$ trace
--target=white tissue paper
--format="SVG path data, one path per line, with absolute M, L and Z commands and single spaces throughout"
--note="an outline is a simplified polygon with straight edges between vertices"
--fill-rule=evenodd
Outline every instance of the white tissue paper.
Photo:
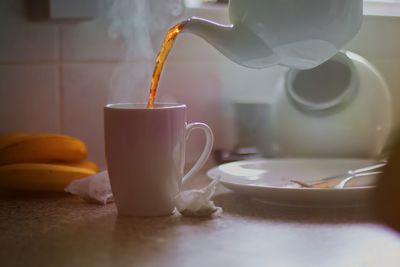
M 104 205 L 109 202 L 113 202 L 113 198 L 107 170 L 102 172 L 101 172 L 83 179 L 76 180 L 70 183 L 65 189 L 65 191 L 70 193 L 81 197 L 90 202 L 97 202 Z
M 222 208 L 216 207 L 211 199 L 215 192 L 218 184 L 218 180 L 214 180 L 204 188 L 184 191 L 180 192 L 174 199 L 176 208 L 183 216 L 196 217 L 205 217 L 213 214 L 222 212 Z M 87 201 L 99 203 L 104 205 L 114 201 L 113 198 L 108 173 L 107 171 L 101 172 L 83 179 L 76 180 L 70 183 L 65 189 L 65 191 L 83 198 Z
M 222 208 L 216 207 L 211 199 L 215 193 L 218 182 L 217 180 L 213 180 L 210 184 L 205 187 L 201 189 L 197 189 L 184 191 L 180 192 L 175 198 L 175 205 L 177 209 L 181 214 L 185 216 L 196 217 L 205 217 L 217 212 L 222 212 Z

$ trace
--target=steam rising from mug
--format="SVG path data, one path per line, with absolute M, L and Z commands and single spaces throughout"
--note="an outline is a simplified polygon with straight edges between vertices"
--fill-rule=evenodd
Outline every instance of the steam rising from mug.
M 122 41 L 124 53 L 122 54 L 121 62 L 114 71 L 110 83 L 110 90 L 109 101 L 116 102 L 145 102 L 147 98 L 148 90 L 150 83 L 152 70 L 157 52 L 168 28 L 181 18 L 184 9 L 183 0 L 165 0 L 161 1 L 157 0 L 110 0 L 106 3 L 110 5 L 108 16 L 110 20 L 109 34 L 114 39 Z

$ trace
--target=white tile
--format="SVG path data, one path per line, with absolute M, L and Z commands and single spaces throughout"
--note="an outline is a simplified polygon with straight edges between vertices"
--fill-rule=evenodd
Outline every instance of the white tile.
M 118 21 L 110 15 L 110 10 L 113 2 L 104 0 L 100 1 L 99 14 L 96 19 L 85 22 L 70 24 L 60 24 L 61 48 L 61 55 L 63 60 L 68 63 L 85 62 L 99 62 L 104 61 L 118 62 L 124 59 L 133 60 L 155 57 L 161 43 L 169 27 L 176 21 L 193 16 L 199 16 L 215 20 L 220 22 L 226 20 L 226 12 L 220 10 L 188 9 L 180 18 L 167 18 L 161 22 L 157 20 L 153 23 L 157 29 L 152 29 L 151 40 L 148 45 L 148 32 L 146 27 L 150 24 L 146 24 L 141 36 L 145 37 L 140 42 L 136 39 L 132 40 L 132 44 L 128 44 L 119 37 L 115 39 L 111 38 L 110 31 L 110 26 L 112 22 L 119 22 L 114 24 L 122 25 L 122 20 Z M 222 55 L 214 48 L 200 38 L 192 34 L 182 34 L 178 38 L 171 53 L 170 61 L 194 60 L 198 61 L 202 61 L 218 60 Z M 149 54 L 146 57 L 144 52 L 137 46 L 144 47 Z M 134 30 L 126 27 L 123 31 L 128 32 Z M 166 23 L 164 27 L 161 23 Z
M 103 106 L 107 103 L 110 80 L 115 67 L 113 64 L 66 64 L 62 66 L 63 118 L 63 127 L 64 133 L 75 136 L 81 139 L 88 145 L 89 153 L 89 158 L 97 162 L 101 167 L 105 168 L 103 122 Z
M 89 62 L 112 61 L 120 61 L 124 54 L 124 44 L 119 40 L 114 40 L 109 37 L 107 30 L 108 25 L 106 21 L 105 21 L 100 18 L 92 21 L 75 24 L 66 24 L 60 25 L 61 37 L 61 57 L 64 62 Z
M 10 65 L 8 66 L 0 65 L 0 132 L 15 131 L 50 132 L 59 132 L 60 106 L 60 100 L 57 85 L 58 74 L 56 65 Z
M 2 0 L 0 3 L 0 62 L 54 62 L 58 59 L 57 36 L 57 25 L 50 23 L 29 22 L 25 16 L 24 1 L 20 0 Z
M 85 141 L 89 146 L 90 157 L 104 166 L 103 105 L 109 102 L 145 101 L 148 91 L 148 82 L 146 77 L 139 81 L 135 81 L 131 76 L 140 77 L 138 72 L 142 63 L 129 65 L 101 64 L 64 64 L 63 70 L 64 114 L 64 129 L 65 133 L 77 136 Z M 222 113 L 220 109 L 221 95 L 220 78 L 215 70 L 215 65 L 209 64 L 171 63 L 166 69 L 160 84 L 158 101 L 175 101 L 184 103 L 188 105 L 188 122 L 201 121 L 208 123 L 213 129 L 216 139 L 216 148 L 224 139 L 220 123 Z M 193 162 L 203 146 L 203 137 L 201 133 L 195 133 L 189 142 L 187 162 Z M 118 97 L 109 92 L 110 88 L 115 88 L 119 89 Z M 135 90 L 136 87 L 136 92 L 131 92 L 130 89 Z
M 287 68 L 280 66 L 275 66 L 264 69 L 250 69 L 231 62 L 227 59 L 225 59 L 220 66 L 220 74 L 222 82 L 223 116 L 221 123 L 223 125 L 225 148 L 230 149 L 234 148 L 238 143 L 238 120 L 235 108 L 235 103 L 272 103 L 277 90 L 280 89 L 280 84 L 285 72 L 287 71 Z M 258 122 L 261 124 L 266 122 Z
M 214 133 L 215 141 L 214 148 L 222 148 L 231 147 L 232 143 L 230 139 L 229 132 L 226 132 L 223 112 L 222 85 L 221 76 L 218 70 L 218 65 L 213 63 L 197 62 L 171 62 L 166 66 L 160 85 L 158 97 L 159 101 L 170 102 L 179 102 L 188 105 L 188 122 L 205 122 L 211 127 Z M 204 138 L 201 132 L 194 132 L 188 143 L 187 156 L 187 162 L 194 162 L 197 158 L 204 145 Z
M 111 61 L 120 61 L 124 54 L 124 44 L 118 39 L 111 38 L 108 32 L 109 31 L 110 21 L 107 16 L 107 12 L 112 2 L 110 1 L 101 0 L 99 3 L 99 14 L 95 19 L 76 23 L 62 24 L 60 25 L 61 47 L 61 57 L 64 62 Z
M 189 33 L 183 33 L 178 36 L 172 49 L 169 59 L 172 61 L 193 61 L 210 63 L 213 62 L 220 62 L 226 58 L 210 44 L 203 39 L 196 35 Z M 226 8 L 220 8 L 217 7 L 208 9 L 204 8 L 186 8 L 185 12 L 182 17 L 185 18 L 195 17 L 199 17 L 220 23 L 224 24 L 228 24 L 229 20 Z
M 400 59 L 400 17 L 391 17 L 369 16 L 364 16 L 363 24 L 359 32 L 352 41 L 348 44 L 347 49 L 357 53 L 369 60 L 377 59 L 381 60 Z
M 400 95 L 399 91 L 400 79 L 399 73 L 400 65 L 400 36 L 399 32 L 400 24 L 400 17 L 365 16 L 362 27 L 360 31 L 355 38 L 351 41 L 347 47 L 350 50 L 359 54 L 368 60 L 379 70 L 386 81 L 392 94 L 394 112 L 393 110 L 393 117 L 396 129 L 400 126 L 400 118 L 398 115 L 400 111 Z
M 170 53 L 168 60 L 172 62 L 185 62 L 192 61 L 209 63 L 213 62 L 217 63 L 225 59 L 225 56 L 221 54 L 218 50 L 201 38 L 196 35 L 188 33 L 184 33 L 178 36 Z

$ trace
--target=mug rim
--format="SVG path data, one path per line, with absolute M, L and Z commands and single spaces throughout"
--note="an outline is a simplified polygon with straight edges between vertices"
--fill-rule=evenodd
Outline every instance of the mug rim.
M 149 108 L 147 107 L 147 103 L 139 102 L 127 102 L 123 103 L 113 103 L 107 104 L 103 107 L 106 109 L 115 110 L 160 110 L 171 109 L 180 108 L 184 108 L 188 107 L 184 104 L 178 103 L 168 103 L 170 102 L 162 103 L 155 103 L 153 108 Z

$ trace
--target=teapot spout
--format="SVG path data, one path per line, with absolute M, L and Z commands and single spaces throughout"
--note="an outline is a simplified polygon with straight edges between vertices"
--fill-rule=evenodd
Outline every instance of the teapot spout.
M 250 68 L 265 68 L 274 65 L 279 64 L 279 58 L 267 44 L 263 40 L 244 25 L 224 25 L 200 18 L 193 17 L 187 20 L 182 32 L 190 32 L 202 38 L 214 47 L 229 59 L 238 64 Z

